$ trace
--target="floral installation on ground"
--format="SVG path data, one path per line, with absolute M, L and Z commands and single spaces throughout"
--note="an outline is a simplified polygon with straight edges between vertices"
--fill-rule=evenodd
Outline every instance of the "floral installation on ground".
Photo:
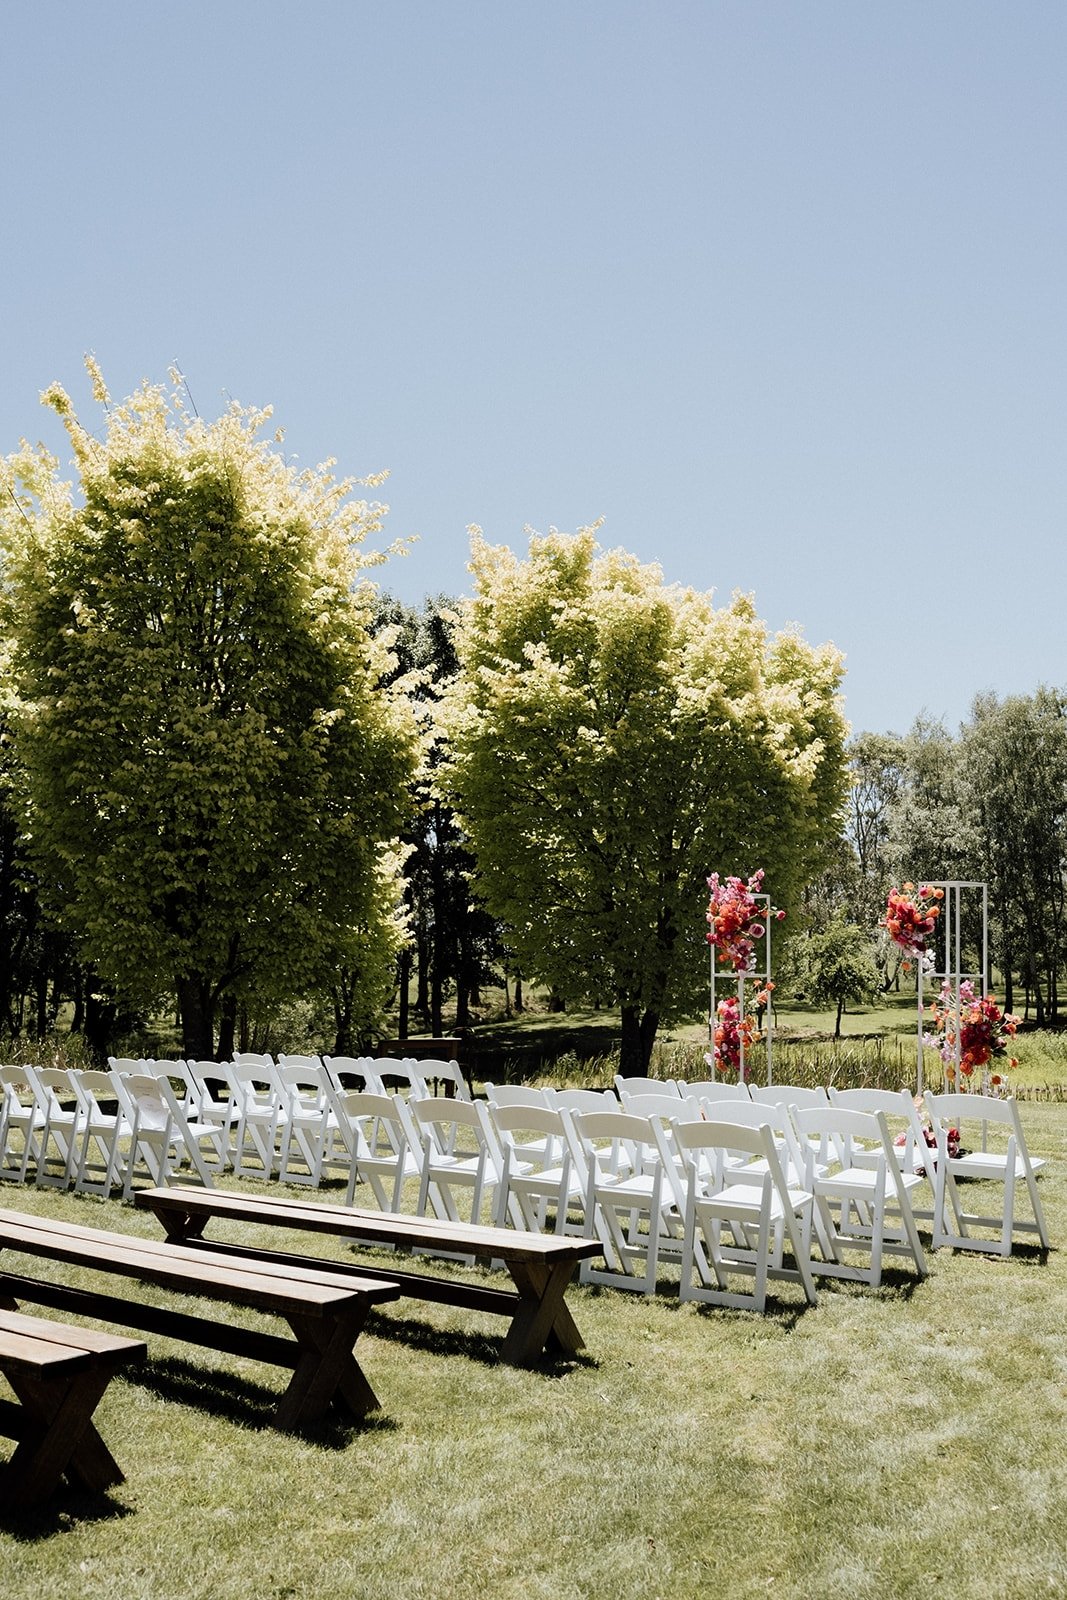
M 717 872 L 706 880 L 711 893 L 707 911 L 708 932 L 707 941 L 715 949 L 717 965 L 730 968 L 741 974 L 753 974 L 755 970 L 755 944 L 766 935 L 766 918 L 782 921 L 787 913 L 772 907 L 766 909 L 758 904 L 765 874 L 764 869 L 758 869 L 746 882 L 735 875 L 722 880 Z
M 913 883 L 905 883 L 901 889 L 891 888 L 887 898 L 886 914 L 878 925 L 886 928 L 890 938 L 910 959 L 918 962 L 923 971 L 932 971 L 934 957 L 926 942 L 935 930 L 944 894 L 942 888 L 922 883 L 917 890 Z
M 717 1073 L 737 1072 L 746 1082 L 750 1076 L 749 1052 L 763 1037 L 759 1029 L 755 1012 L 742 1016 L 740 997 L 732 993 L 717 1004 L 713 1036 L 713 1047 L 709 1057 Z M 769 1005 L 772 983 L 755 991 L 754 1004 L 757 1011 Z
M 961 1145 L 960 1128 L 951 1126 L 946 1131 L 947 1156 L 951 1162 L 969 1153 Z M 937 1136 L 930 1125 L 924 1121 L 922 1131 L 926 1146 L 935 1153 L 932 1164 L 936 1170 Z M 895 1138 L 895 1145 L 902 1148 L 907 1145 L 908 1135 L 905 1131 Z M 913 1169 L 918 1177 L 926 1177 L 926 1167 L 918 1162 Z M 921 1111 L 923 1105 L 920 1100 L 915 1103 Z
M 947 979 L 942 985 L 939 997 L 929 1005 L 933 1025 L 923 1036 L 924 1044 L 937 1049 L 945 1066 L 945 1077 L 951 1081 L 955 1079 L 957 1058 L 961 1077 L 969 1079 L 977 1069 L 984 1068 L 991 1060 L 1003 1061 L 1005 1072 L 1018 1066 L 1017 1058 L 1008 1055 L 1008 1041 L 1015 1036 L 1020 1019 L 1000 1007 L 992 995 L 978 996 L 970 979 L 959 984 L 958 1002 Z M 1006 1082 L 1001 1071 L 990 1075 L 989 1084 L 995 1091 Z

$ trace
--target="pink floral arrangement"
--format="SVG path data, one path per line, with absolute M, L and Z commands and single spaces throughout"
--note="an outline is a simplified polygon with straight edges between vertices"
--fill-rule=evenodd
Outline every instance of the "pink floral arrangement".
M 926 941 L 934 932 L 944 896 L 942 889 L 926 884 L 920 885 L 918 889 L 911 883 L 905 883 L 902 889 L 891 889 L 888 895 L 886 913 L 879 925 L 885 927 L 892 941 L 910 957 L 917 959 L 925 965 L 929 963 Z
M 738 1071 L 747 1080 L 750 1074 L 749 1061 L 745 1059 L 752 1048 L 761 1038 L 755 1013 L 741 1016 L 739 996 L 729 994 L 717 1004 L 713 1036 L 713 1047 L 709 1059 L 717 1072 Z M 754 1003 L 757 1010 L 769 1004 L 772 985 L 768 985 L 755 992 Z
M 968 1153 L 960 1143 L 961 1137 L 959 1128 L 950 1126 L 946 1131 L 947 1156 L 951 1162 Z M 929 1125 L 923 1123 L 922 1130 L 926 1146 L 934 1152 L 933 1165 L 936 1169 L 937 1136 Z M 905 1132 L 896 1137 L 895 1145 L 902 1148 L 906 1145 L 908 1136 Z M 917 1163 L 914 1170 L 917 1176 L 923 1177 L 927 1176 L 925 1166 Z
M 1017 1066 L 1017 1059 L 1008 1055 L 1008 1040 L 1014 1038 L 1020 1018 L 1002 1010 L 992 995 L 978 996 L 972 982 L 966 980 L 960 983 L 958 1008 L 950 982 L 943 983 L 938 999 L 930 1004 L 933 1028 L 924 1035 L 924 1043 L 937 1049 L 946 1068 L 946 1077 L 954 1079 L 957 1056 L 957 1027 L 960 1076 L 970 1079 L 976 1068 L 984 1068 L 991 1060 L 1005 1058 L 1005 1066 L 1009 1071 Z M 999 1072 L 991 1075 L 990 1084 L 998 1089 L 1005 1080 Z
M 715 950 L 718 964 L 743 974 L 755 972 L 755 945 L 766 933 L 765 915 L 779 921 L 784 919 L 786 913 L 770 907 L 769 914 L 758 904 L 757 897 L 761 895 L 765 870 L 759 869 L 746 882 L 734 875 L 722 881 L 716 872 L 706 881 L 711 892 L 707 912 L 708 931 L 707 940 Z

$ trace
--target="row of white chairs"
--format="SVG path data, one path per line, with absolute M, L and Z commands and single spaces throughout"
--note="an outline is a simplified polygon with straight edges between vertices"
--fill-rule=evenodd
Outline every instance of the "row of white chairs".
M 439 1216 L 593 1235 L 602 1243 L 607 1265 L 582 1269 L 585 1279 L 654 1293 L 661 1260 L 680 1263 L 683 1297 L 763 1307 L 768 1276 L 792 1276 L 812 1299 L 814 1274 L 856 1277 L 877 1286 L 886 1252 L 909 1255 L 920 1276 L 926 1269 L 914 1218 L 930 1216 L 934 1244 L 1009 1252 L 1016 1227 L 1049 1242 L 1035 1180 L 1042 1162 L 1031 1162 L 1014 1103 L 972 1095 L 926 1097 L 937 1150 L 930 1149 L 915 1104 L 906 1092 L 802 1090 L 780 1085 L 765 1100 L 721 1093 L 722 1083 L 687 1086 L 622 1082 L 617 1092 L 487 1086 L 488 1103 L 472 1101 L 458 1083 L 450 1100 L 424 1093 L 428 1078 L 418 1072 L 404 1080 L 408 1094 L 388 1093 L 380 1061 L 258 1060 L 227 1063 L 115 1062 L 110 1075 L 0 1068 L 0 1175 L 25 1181 L 32 1164 L 38 1184 L 69 1184 L 92 1193 L 128 1192 L 137 1173 L 164 1184 L 187 1166 L 207 1185 L 223 1170 L 318 1184 L 329 1171 L 346 1176 L 348 1204 L 362 1180 L 383 1210 L 432 1209 Z M 997 1216 L 965 1213 L 956 1180 L 965 1177 L 995 1178 L 1003 1184 L 1004 1206 Z M 961 1155 L 948 1133 L 963 1120 L 982 1119 L 981 1145 Z M 932 1189 L 932 1207 L 921 1213 L 912 1202 L 925 1172 Z M 1015 1218 L 1015 1189 L 1029 1193 L 1034 1222 Z M 754 1290 L 741 1297 L 727 1282 L 740 1272 L 752 1276 Z M 990 1149 L 989 1126 L 998 1124 L 1008 1144 Z M 1000 1229 L 994 1243 L 971 1232 L 976 1226 Z
M 319 1185 L 325 1162 L 340 1161 L 334 1099 L 355 1081 L 381 1095 L 395 1082 L 413 1098 L 429 1097 L 443 1083 L 458 1099 L 470 1096 L 456 1063 L 359 1058 L 270 1057 L 245 1055 L 226 1063 L 112 1058 L 107 1072 L 17 1066 L 0 1066 L 0 1177 L 105 1195 L 120 1187 L 127 1198 L 138 1173 L 160 1184 L 186 1168 L 206 1185 L 229 1167 L 239 1176 L 280 1177 L 289 1182 Z
M 617 1281 L 649 1290 L 655 1281 L 656 1258 L 676 1249 L 681 1218 L 682 1295 L 708 1299 L 708 1271 L 716 1279 L 710 1298 L 724 1294 L 723 1208 L 757 1204 L 755 1194 L 742 1194 L 756 1162 L 761 1175 L 758 1214 L 775 1218 L 771 1253 L 751 1251 L 752 1237 L 735 1263 L 761 1261 L 780 1274 L 790 1206 L 795 1203 L 807 1253 L 813 1229 L 820 1255 L 808 1258 L 815 1275 L 858 1277 L 877 1286 L 884 1253 L 908 1256 L 921 1276 L 926 1270 L 915 1218 L 929 1220 L 933 1246 L 1009 1254 L 1016 1233 L 1050 1247 L 1036 1178 L 1045 1162 L 1030 1157 L 1015 1102 L 974 1095 L 927 1094 L 924 1105 L 930 1131 L 928 1138 L 919 1107 L 907 1091 L 840 1090 L 779 1085 L 748 1094 L 746 1085 L 682 1084 L 620 1079 L 617 1088 L 625 1113 L 651 1122 L 655 1151 L 631 1128 L 630 1164 L 646 1178 L 644 1223 L 623 1242 L 617 1221 L 624 1205 L 609 1206 L 609 1197 L 637 1199 L 638 1184 L 627 1185 L 617 1153 L 605 1184 L 598 1181 L 587 1205 Z M 959 1181 L 978 1178 L 1001 1186 L 997 1211 L 966 1211 Z M 723 1128 L 742 1126 L 771 1141 L 775 1156 L 746 1157 L 738 1144 L 729 1145 Z M 489 1088 L 490 1097 L 532 1105 L 540 1091 Z M 708 1258 L 699 1259 L 701 1225 L 716 1237 Z M 925 1180 L 930 1202 L 921 1210 L 913 1198 Z M 1029 1199 L 1032 1220 L 1019 1215 L 1018 1198 Z M 809 1291 L 808 1276 L 797 1261 L 792 1271 Z M 868 1257 L 859 1269 L 849 1259 L 858 1249 Z M 574 1118 L 576 1128 L 588 1135 L 589 1126 Z M 659 1186 L 652 1189 L 658 1162 Z

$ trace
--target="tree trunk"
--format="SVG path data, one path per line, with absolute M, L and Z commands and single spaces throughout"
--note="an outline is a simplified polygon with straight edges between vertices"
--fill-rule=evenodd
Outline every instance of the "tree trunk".
M 838 1040 L 841 1036 L 841 1030 L 842 1018 L 844 1011 L 844 997 L 838 999 L 836 1017 L 834 1038 Z
M 106 1061 L 112 1045 L 117 1017 L 117 1008 L 113 1000 L 98 995 L 95 991 L 95 985 L 87 984 L 84 1037 L 90 1057 L 102 1066 Z
M 214 1060 L 214 1019 L 210 983 L 201 975 L 180 977 L 175 981 L 182 1026 L 183 1054 L 188 1060 Z
M 521 972 L 516 971 L 514 979 L 514 989 L 513 1008 L 516 1015 L 521 1015 L 524 1010 L 524 1005 Z
M 641 1012 L 637 1006 L 622 1005 L 621 1013 L 620 1075 L 624 1077 L 647 1076 L 652 1050 L 659 1024 L 659 1013 L 651 1010 Z
M 220 1021 L 216 1060 L 222 1061 L 232 1060 L 234 1053 L 237 1016 L 237 998 L 231 991 L 223 996 L 220 1005 Z
M 398 1039 L 405 1040 L 409 1035 L 409 1013 L 410 997 L 409 993 L 411 969 L 411 947 L 405 946 L 400 953 L 398 967 Z

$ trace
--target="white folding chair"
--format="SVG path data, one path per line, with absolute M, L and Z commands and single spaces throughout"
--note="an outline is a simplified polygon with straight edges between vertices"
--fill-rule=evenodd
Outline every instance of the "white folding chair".
M 813 1193 L 821 1222 L 820 1241 L 826 1260 L 813 1264 L 816 1274 L 858 1280 L 877 1288 L 881 1283 L 884 1253 L 910 1256 L 920 1277 L 927 1276 L 926 1262 L 913 1215 L 910 1194 L 923 1180 L 915 1174 L 903 1171 L 897 1159 L 888 1125 L 882 1112 L 871 1113 L 828 1104 L 797 1108 L 792 1114 L 800 1136 L 805 1165 L 805 1187 Z M 864 1256 L 862 1267 L 843 1259 L 843 1251 Z
M 675 1141 L 687 1165 L 680 1298 L 740 1309 L 765 1310 L 769 1279 L 800 1282 L 809 1305 L 818 1303 L 811 1267 L 810 1230 L 814 1202 L 811 1193 L 787 1183 L 770 1126 L 696 1120 L 675 1125 Z M 753 1286 L 747 1293 L 735 1285 L 750 1278 Z M 787 1244 L 794 1264 L 786 1264 Z
M 327 1089 L 331 1081 L 321 1063 L 306 1058 L 301 1063 L 290 1057 L 281 1057 L 275 1071 L 281 1094 L 281 1107 L 277 1125 L 279 1181 L 314 1187 L 319 1186 L 331 1133 L 335 1132 Z
M 925 1102 L 938 1147 L 929 1153 L 935 1161 L 935 1208 L 933 1248 L 969 1249 L 1010 1256 L 1015 1232 L 1036 1237 L 1042 1250 L 1051 1248 L 1037 1182 L 1037 1173 L 1046 1165 L 1044 1158 L 1030 1158 L 1015 1099 L 1000 1100 L 977 1094 L 927 1092 Z M 997 1214 L 965 1211 L 958 1184 L 963 1179 L 1002 1185 L 1002 1204 Z M 1033 1221 L 1016 1216 L 1016 1194 L 1023 1189 L 1029 1199 Z M 973 1227 L 994 1231 L 999 1237 L 991 1238 L 971 1233 Z M 957 1129 L 959 1139 L 949 1137 Z
M 489 1115 L 501 1146 L 502 1164 L 495 1214 L 495 1224 L 503 1227 L 518 1207 L 518 1225 L 532 1231 L 545 1231 L 550 1209 L 554 1218 L 553 1231 L 557 1234 L 582 1231 L 581 1225 L 568 1226 L 569 1207 L 582 1200 L 582 1180 L 574 1168 L 562 1112 L 543 1105 L 518 1104 L 490 1106 Z
M 26 1068 L 22 1066 L 0 1065 L 0 1177 L 26 1183 L 31 1167 L 36 1172 L 45 1120 Z
M 931 1198 L 929 1207 L 919 1208 L 912 1194 L 912 1214 L 918 1220 L 932 1222 L 934 1216 L 933 1201 L 935 1182 L 936 1150 L 926 1138 L 919 1107 L 909 1089 L 889 1090 L 870 1088 L 838 1089 L 832 1087 L 828 1090 L 831 1104 L 847 1109 L 883 1114 L 892 1139 L 895 1159 L 903 1172 L 916 1175 L 928 1184 Z M 861 1159 L 858 1150 L 855 1159 Z
M 132 1127 L 123 1110 L 112 1076 L 105 1071 L 85 1070 L 73 1073 L 73 1084 L 80 1106 L 77 1159 L 74 1180 L 75 1191 L 107 1197 L 123 1184 L 125 1163 L 124 1143 L 132 1136 Z
M 220 1124 L 190 1121 L 168 1079 L 144 1074 L 129 1074 L 113 1072 L 111 1076 L 131 1130 L 122 1198 L 129 1199 L 135 1175 L 143 1172 L 155 1186 L 166 1186 L 186 1162 L 205 1187 L 214 1187 L 211 1167 L 221 1160 L 220 1146 L 227 1133 Z
M 233 1167 L 236 1176 L 251 1176 L 269 1180 L 277 1166 L 279 1131 L 287 1108 L 285 1094 L 278 1079 L 273 1058 L 242 1053 L 240 1058 L 221 1065 L 228 1081 L 237 1112 Z
M 329 1093 L 333 1118 L 348 1159 L 348 1182 L 345 1203 L 350 1206 L 354 1203 L 356 1184 L 362 1180 L 369 1184 L 379 1208 L 384 1212 L 397 1213 L 403 1211 L 404 1184 L 421 1179 L 422 1165 L 420 1142 L 402 1098 L 379 1093 L 337 1089 L 331 1086 Z
M 456 1190 L 470 1193 L 469 1222 L 481 1223 L 483 1201 L 490 1201 L 501 1180 L 502 1154 L 483 1102 L 430 1098 L 412 1098 L 407 1106 L 422 1143 L 422 1164 L 417 1212 L 423 1216 L 431 1203 L 438 1216 L 455 1221 L 462 1220 L 456 1201 Z
M 620 1110 L 565 1112 L 570 1147 L 583 1187 L 586 1235 L 600 1240 L 607 1265 L 603 1270 L 583 1261 L 580 1281 L 604 1284 L 646 1294 L 656 1293 L 660 1245 L 673 1237 L 669 1216 L 673 1201 L 667 1186 L 651 1121 Z
M 66 1189 L 73 1184 L 78 1151 L 78 1129 L 80 1104 L 68 1069 L 28 1067 L 26 1071 L 44 1121 L 39 1134 L 36 1184 L 38 1188 L 51 1186 Z
M 204 1060 L 186 1060 L 186 1079 L 191 1083 L 191 1095 L 187 1101 L 187 1115 L 200 1124 L 214 1123 L 225 1135 L 219 1142 L 224 1167 L 233 1167 L 236 1157 L 236 1138 L 239 1115 L 239 1103 L 227 1068 L 221 1063 Z

